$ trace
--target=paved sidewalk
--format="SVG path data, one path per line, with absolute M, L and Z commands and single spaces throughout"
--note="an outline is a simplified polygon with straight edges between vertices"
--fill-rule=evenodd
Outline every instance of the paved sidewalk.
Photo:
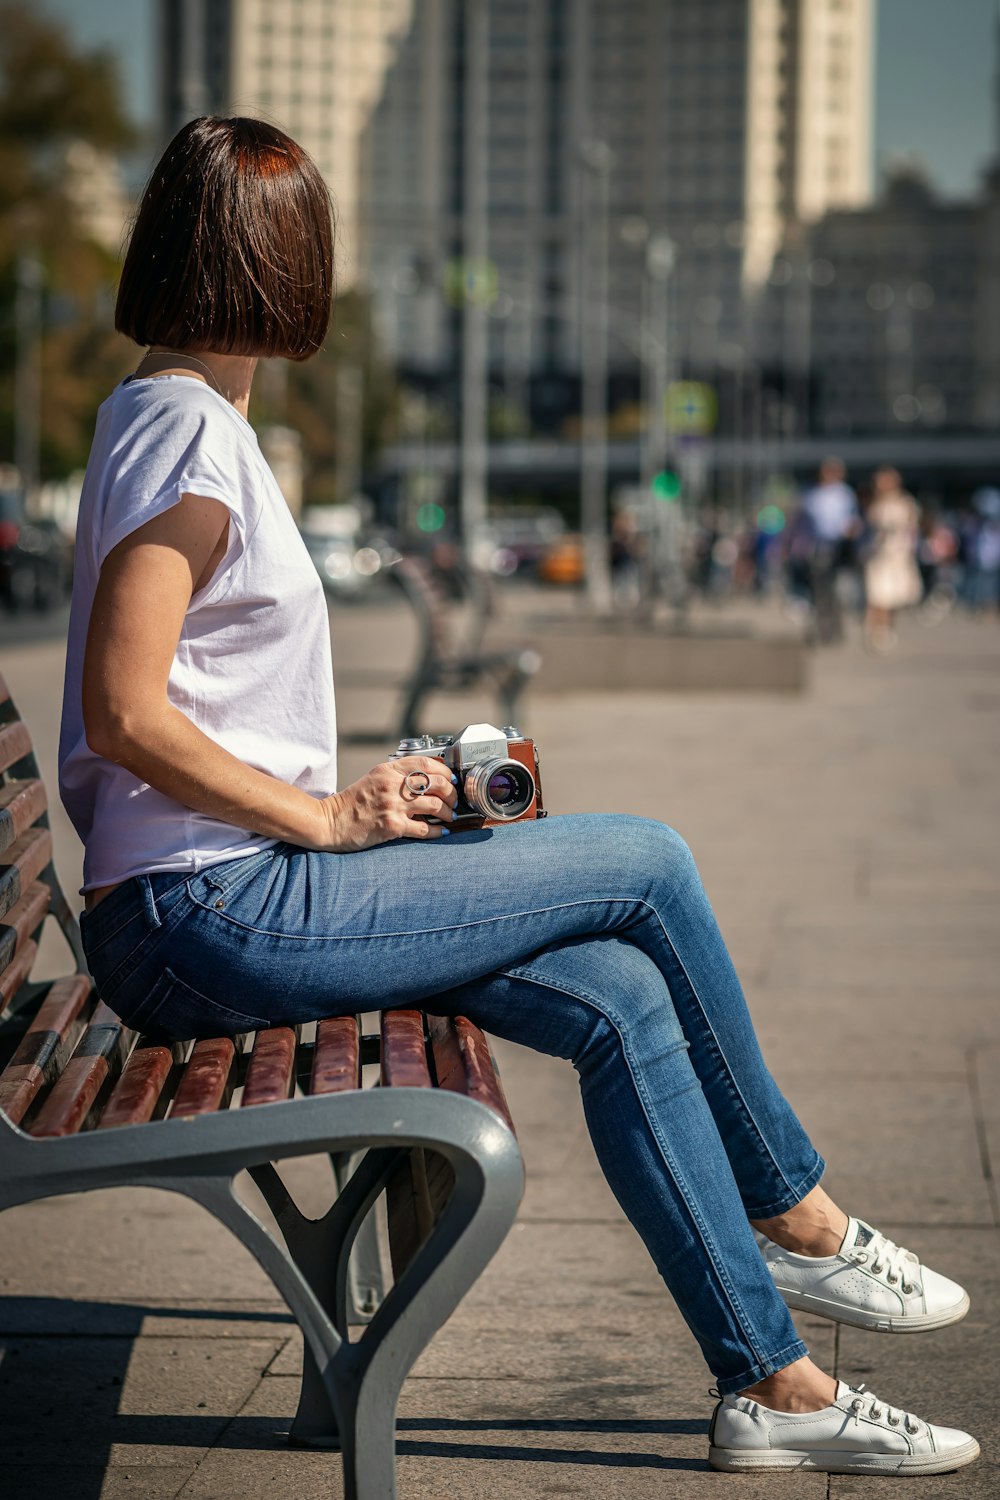
M 971 1287 L 974 1307 L 964 1325 L 918 1338 L 889 1338 L 802 1320 L 819 1361 L 934 1420 L 970 1428 L 983 1442 L 984 1460 L 961 1474 L 914 1482 L 924 1500 L 1000 1494 L 996 1397 L 1000 1219 L 993 1163 L 1000 1159 L 1000 816 L 1000 630 L 953 618 L 931 632 L 909 624 L 897 655 L 873 661 L 854 643 L 815 658 L 812 690 L 805 697 L 581 695 L 528 703 L 525 721 L 540 742 L 547 799 L 554 812 L 614 808 L 671 821 L 692 843 L 751 999 L 769 1062 L 829 1160 L 832 1193 Z M 720 1495 L 795 1500 L 900 1494 L 898 1481 L 799 1475 L 765 1480 L 711 1474 L 705 1466 L 709 1379 L 693 1343 L 601 1179 L 581 1121 L 574 1074 L 567 1066 L 504 1045 L 500 1061 L 528 1166 L 528 1190 L 516 1230 L 484 1277 L 421 1361 L 402 1398 L 399 1447 L 401 1500 L 467 1496 L 709 1500 Z M 103 1194 L 36 1205 L 0 1217 L 0 1495 L 21 1500 L 179 1497 L 200 1500 L 292 1495 L 301 1500 L 341 1495 L 337 1458 L 289 1451 L 282 1443 L 295 1404 L 300 1342 L 257 1267 L 199 1210 L 163 1195 L 131 1191 L 111 1206 Z M 2 667 L 53 762 L 61 667 L 58 643 L 1 650 Z M 348 685 L 340 695 L 345 728 L 388 722 L 387 698 Z M 432 716 L 447 728 L 493 711 L 488 700 L 448 701 Z M 349 778 L 377 758 L 376 746 L 347 745 L 343 768 Z M 341 646 L 365 630 L 360 615 L 334 620 Z M 59 859 L 70 880 L 77 855 L 61 820 Z

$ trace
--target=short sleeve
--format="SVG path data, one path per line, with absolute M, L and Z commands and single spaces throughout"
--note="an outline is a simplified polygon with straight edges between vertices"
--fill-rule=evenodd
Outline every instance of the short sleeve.
M 103 489 L 105 498 L 97 538 L 96 560 L 98 568 L 121 541 L 191 493 L 218 500 L 226 506 L 231 518 L 227 553 L 207 588 L 194 598 L 196 604 L 221 591 L 222 582 L 240 559 L 259 517 L 261 500 L 255 441 L 249 428 L 245 434 L 235 423 L 240 419 L 217 406 L 219 398 L 196 383 L 178 376 L 165 390 L 149 389 L 160 382 L 145 381 L 109 454 Z

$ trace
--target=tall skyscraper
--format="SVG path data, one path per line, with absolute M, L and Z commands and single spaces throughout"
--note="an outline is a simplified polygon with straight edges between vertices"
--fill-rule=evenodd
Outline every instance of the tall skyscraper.
M 160 0 L 160 104 L 164 138 L 171 136 L 186 120 L 203 113 L 242 113 L 264 117 L 289 132 L 312 153 L 336 198 L 339 236 L 338 273 L 342 283 L 353 281 L 356 268 L 360 138 L 381 92 L 395 37 L 411 23 L 412 0 Z
M 764 281 L 790 221 L 818 219 L 829 207 L 856 207 L 871 198 L 872 0 L 537 0 L 488 0 L 487 181 L 493 366 L 553 373 L 578 367 L 587 247 L 608 236 L 611 370 L 634 368 L 642 315 L 643 262 L 650 237 L 668 235 L 677 248 L 671 291 L 670 341 L 675 368 L 709 369 L 723 346 L 746 340 L 746 300 Z M 410 25 L 398 34 L 394 58 L 365 135 L 362 263 L 370 276 L 387 340 L 405 367 L 430 372 L 454 368 L 457 330 L 448 297 L 462 253 L 466 14 L 462 0 L 414 0 Z
M 372 290 L 386 348 L 409 373 L 447 380 L 459 364 L 462 285 L 490 303 L 490 362 L 512 384 L 550 375 L 570 379 L 581 363 L 581 316 L 594 287 L 586 268 L 606 242 L 609 316 L 608 362 L 612 374 L 634 372 L 650 308 L 643 289 L 648 246 L 669 236 L 675 247 L 667 329 L 673 370 L 706 372 L 749 341 L 747 303 L 764 283 L 790 223 L 814 221 L 829 209 L 862 206 L 871 196 L 872 0 L 487 0 L 484 172 L 488 263 L 469 265 L 466 251 L 468 0 L 161 0 L 162 116 L 166 134 L 198 112 L 237 110 L 261 114 L 290 131 L 312 151 L 334 190 L 341 224 L 342 280 L 359 279 Z

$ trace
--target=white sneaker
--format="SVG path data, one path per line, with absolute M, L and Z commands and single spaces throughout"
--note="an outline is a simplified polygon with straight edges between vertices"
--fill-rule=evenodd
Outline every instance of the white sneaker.
M 777 1412 L 741 1395 L 724 1397 L 715 1409 L 710 1428 L 710 1468 L 733 1472 L 763 1470 L 812 1469 L 831 1473 L 889 1475 L 922 1475 L 948 1472 L 973 1462 L 980 1454 L 979 1444 L 964 1431 L 932 1425 L 880 1401 L 874 1393 L 839 1382 L 834 1403 L 817 1412 L 798 1414 Z
M 869 1330 L 902 1333 L 935 1329 L 960 1321 L 969 1309 L 969 1296 L 958 1284 L 924 1266 L 913 1253 L 897 1245 L 865 1222 L 851 1218 L 844 1241 L 837 1255 L 815 1258 L 787 1251 L 755 1230 L 755 1237 L 781 1295 L 789 1307 Z

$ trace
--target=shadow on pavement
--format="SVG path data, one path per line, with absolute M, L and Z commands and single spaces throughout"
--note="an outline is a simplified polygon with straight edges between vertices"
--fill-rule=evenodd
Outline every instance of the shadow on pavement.
M 128 1412 L 120 1409 L 133 1351 L 147 1319 L 248 1325 L 247 1338 L 255 1324 L 291 1324 L 291 1315 L 276 1311 L 98 1302 L 68 1298 L 16 1297 L 0 1299 L 0 1409 L 4 1414 L 0 1444 L 0 1494 L 33 1493 L 36 1477 L 73 1473 L 73 1500 L 99 1500 L 115 1449 L 283 1450 L 290 1420 L 286 1415 L 234 1416 L 227 1412 Z M 643 1451 L 615 1451 L 519 1444 L 515 1435 L 548 1434 L 653 1437 L 702 1434 L 708 1424 L 692 1420 L 471 1419 L 440 1416 L 400 1418 L 398 1433 L 512 1434 L 513 1442 L 465 1442 L 400 1436 L 398 1456 L 444 1460 L 517 1461 L 625 1469 L 702 1471 L 704 1461 Z M 176 1399 L 176 1386 L 164 1395 L 164 1405 Z M 31 1472 L 31 1484 L 18 1491 L 17 1484 Z M 168 1327 L 158 1338 L 170 1338 Z

